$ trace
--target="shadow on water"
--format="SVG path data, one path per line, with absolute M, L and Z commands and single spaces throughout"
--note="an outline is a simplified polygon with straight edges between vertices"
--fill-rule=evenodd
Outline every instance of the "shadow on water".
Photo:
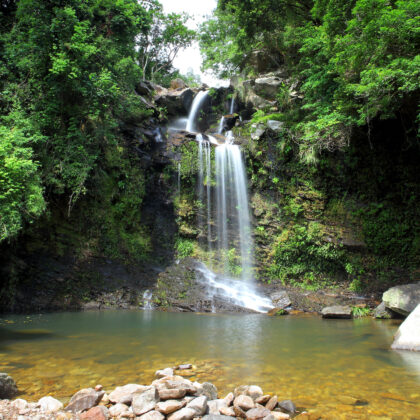
M 59 336 L 51 331 L 38 329 L 26 330 L 13 330 L 9 328 L 5 328 L 0 326 L 0 351 L 3 351 L 7 349 L 9 344 L 13 342 L 22 341 L 31 341 L 45 339 L 49 339 L 54 338 Z

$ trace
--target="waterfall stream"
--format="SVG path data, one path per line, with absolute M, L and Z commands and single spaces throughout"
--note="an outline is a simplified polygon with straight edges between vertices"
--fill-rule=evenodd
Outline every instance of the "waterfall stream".
M 196 137 L 198 144 L 198 198 L 200 205 L 198 212 L 198 227 L 200 232 L 199 239 L 207 245 L 207 250 L 211 259 L 209 264 L 213 271 L 202 263 L 197 269 L 200 277 L 213 303 L 215 299 L 227 300 L 236 305 L 264 313 L 272 307 L 271 300 L 260 296 L 255 291 L 256 287 L 253 272 L 254 261 L 253 252 L 253 242 L 249 209 L 246 174 L 244 160 L 239 146 L 234 144 L 235 140 L 233 133 L 230 131 L 225 134 L 225 143 L 221 144 L 212 136 L 207 136 L 208 140 L 200 132 Z M 208 92 L 199 92 L 193 102 L 187 124 L 187 131 L 194 131 L 196 119 L 202 108 Z M 212 167 L 212 145 L 216 145 L 214 167 Z M 223 117 L 219 125 L 218 135 L 223 133 Z M 214 169 L 216 186 L 212 188 L 212 168 Z M 230 110 L 234 109 L 234 99 L 232 98 Z M 216 243 L 216 249 L 213 250 L 212 242 Z

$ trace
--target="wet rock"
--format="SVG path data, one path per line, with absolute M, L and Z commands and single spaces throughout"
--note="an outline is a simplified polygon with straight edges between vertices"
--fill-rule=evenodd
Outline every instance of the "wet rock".
M 400 326 L 395 336 L 394 342 L 391 347 L 396 350 L 403 350 L 420 351 L 420 303 L 409 315 Z
M 344 319 L 348 319 L 352 317 L 352 311 L 350 306 L 332 306 L 324 308 L 323 308 L 321 313 L 323 318 L 331 318 Z
M 374 309 L 373 314 L 373 316 L 378 319 L 389 319 L 394 318 L 396 317 L 396 313 L 386 307 L 384 302 L 382 302 Z
M 236 397 L 233 403 L 234 407 L 238 407 L 245 411 L 247 411 L 255 407 L 254 401 L 253 400 L 250 396 L 246 395 L 238 395 L 240 396 Z
M 184 389 L 169 389 L 165 388 L 163 389 L 159 389 L 158 392 L 160 399 L 163 400 L 179 399 L 184 397 L 186 394 L 186 390 Z
M 401 314 L 407 316 L 413 311 L 420 302 L 420 281 L 419 283 L 409 284 L 398 286 L 393 287 L 386 291 L 383 295 L 383 301 L 386 307 L 391 310 Z
M 154 386 L 150 386 L 149 389 L 144 391 L 140 394 L 134 394 L 132 401 L 132 410 L 136 416 L 141 416 L 149 411 L 153 410 L 157 402 L 159 402 L 159 395 L 158 390 Z
M 259 397 L 254 401 L 257 403 L 263 405 L 267 403 L 270 399 L 271 398 L 270 395 L 264 395 Z
M 201 416 L 204 415 L 207 409 L 207 404 L 208 398 L 204 395 L 194 399 L 187 404 L 187 408 L 190 408 L 196 411 L 197 416 Z
M 164 415 L 157 411 L 153 410 L 146 413 L 136 418 L 143 420 L 162 420 L 166 417 Z
M 63 409 L 63 405 L 61 402 L 54 398 L 50 396 L 48 396 L 41 398 L 38 402 L 38 403 L 43 411 L 50 413 L 56 412 L 62 409 Z
M 278 307 L 271 309 L 267 314 L 267 315 L 272 316 L 282 316 L 287 315 L 290 313 L 286 310 L 281 308 L 276 308 Z
M 118 403 L 109 408 L 109 413 L 111 417 L 117 417 L 121 415 L 121 414 L 129 411 L 129 407 L 127 405 L 120 403 Z
M 221 415 L 230 416 L 235 417 L 235 412 L 233 408 L 231 407 L 227 407 L 221 406 L 223 407 L 220 407 L 219 411 Z
M 84 413 L 80 414 L 80 419 L 89 420 L 107 420 L 109 419 L 109 415 L 108 408 L 104 406 L 98 406 L 90 409 Z
M 66 411 L 77 412 L 88 410 L 93 407 L 97 405 L 101 400 L 105 393 L 106 392 L 100 391 L 102 392 L 97 392 L 91 388 L 83 389 L 74 394 L 71 399 L 69 403 L 65 409 Z
M 161 107 L 166 107 L 169 115 L 177 116 L 180 115 L 187 115 L 193 101 L 194 93 L 191 89 L 187 88 L 180 90 L 161 90 L 158 95 L 155 99 L 156 104 Z
M 250 410 L 246 412 L 246 419 L 249 420 L 259 420 L 263 419 L 268 416 L 271 415 L 271 412 L 265 408 L 261 407 L 256 407 L 258 408 L 253 408 Z
M 143 392 L 149 388 L 146 386 L 134 384 L 127 384 L 127 385 L 116 387 L 115 390 L 110 393 L 108 397 L 110 402 L 116 403 L 120 403 L 130 405 L 132 401 L 134 394 L 138 394 Z
M 343 404 L 350 405 L 365 405 L 369 403 L 365 400 L 357 397 L 345 395 L 341 395 L 336 398 Z
M 196 418 L 196 411 L 190 408 L 185 407 L 180 410 L 175 412 L 167 417 L 168 420 L 192 420 L 195 416 Z
M 234 399 L 234 395 L 231 391 L 224 399 L 227 405 L 228 406 L 232 405 Z
M 278 397 L 276 396 L 274 396 L 267 402 L 266 407 L 268 410 L 272 411 L 276 408 L 278 401 Z
M 187 403 L 185 400 L 181 401 L 175 400 L 169 400 L 165 401 L 162 401 L 157 403 L 155 409 L 160 412 L 166 415 L 170 414 L 184 407 Z
M 278 405 L 282 410 L 292 414 L 295 414 L 296 412 L 296 407 L 292 400 L 284 400 L 280 402 L 279 401 Z
M 173 376 L 174 372 L 172 368 L 164 368 L 166 369 L 159 370 L 155 372 L 155 377 L 159 379 L 168 376 Z
M 13 397 L 17 394 L 18 390 L 15 382 L 12 377 L 11 377 L 6 373 L 0 373 L 0 399 L 9 399 Z

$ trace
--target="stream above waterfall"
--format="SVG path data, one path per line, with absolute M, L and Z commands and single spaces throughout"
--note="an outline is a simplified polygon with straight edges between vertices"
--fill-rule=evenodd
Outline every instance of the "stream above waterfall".
M 213 382 L 218 388 L 220 398 L 235 387 L 245 383 L 260 385 L 266 392 L 275 393 L 282 399 L 290 398 L 301 408 L 318 408 L 338 420 L 344 412 L 359 413 L 359 419 L 374 415 L 402 419 L 416 418 L 419 412 L 420 354 L 390 351 L 389 347 L 399 322 L 367 319 L 347 320 L 323 320 L 316 316 L 295 316 L 274 318 L 263 315 L 188 314 L 151 311 L 97 311 L 76 313 L 61 313 L 26 316 L 12 316 L 0 318 L 1 371 L 7 371 L 16 381 L 21 392 L 21 397 L 33 401 L 47 394 L 66 400 L 79 389 L 101 383 L 106 390 L 128 383 L 150 384 L 155 370 L 181 363 L 192 363 L 198 367 L 192 372 L 186 374 L 192 380 Z M 355 407 L 342 402 L 348 396 L 364 399 L 369 404 Z

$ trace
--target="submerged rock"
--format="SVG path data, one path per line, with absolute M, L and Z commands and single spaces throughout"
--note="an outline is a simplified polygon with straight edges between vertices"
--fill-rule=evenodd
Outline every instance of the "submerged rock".
M 391 310 L 401 314 L 407 316 L 413 311 L 420 302 L 420 283 L 415 283 L 413 284 L 407 284 L 405 285 L 392 287 L 383 294 L 383 301 L 386 307 Z
M 332 307 L 327 307 L 322 309 L 322 317 L 324 318 L 328 318 L 347 319 L 352 318 L 352 311 L 351 307 L 347 306 L 330 306 Z
M 395 336 L 395 338 L 391 348 L 397 350 L 403 350 L 420 351 L 420 303 L 417 306 L 404 321 L 400 326 Z
M 0 399 L 5 399 L 14 397 L 17 393 L 18 389 L 15 382 L 11 376 L 10 376 L 6 373 L 0 373 Z

